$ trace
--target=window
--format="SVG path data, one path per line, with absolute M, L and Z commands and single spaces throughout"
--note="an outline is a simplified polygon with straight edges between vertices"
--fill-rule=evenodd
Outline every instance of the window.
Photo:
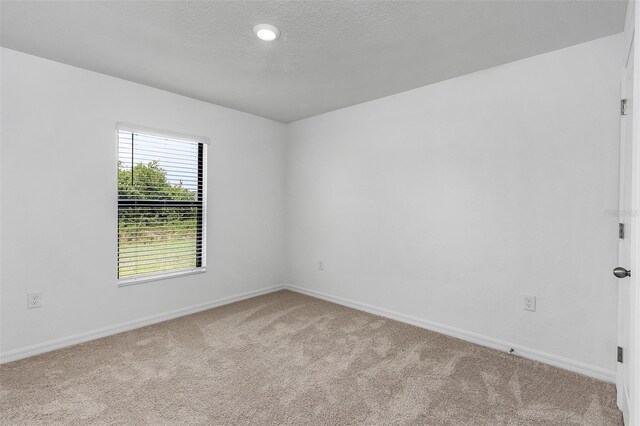
M 117 275 L 121 284 L 202 271 L 205 267 L 206 159 L 206 145 L 203 139 L 165 136 L 152 131 L 138 131 L 134 128 L 118 125 L 118 256 Z

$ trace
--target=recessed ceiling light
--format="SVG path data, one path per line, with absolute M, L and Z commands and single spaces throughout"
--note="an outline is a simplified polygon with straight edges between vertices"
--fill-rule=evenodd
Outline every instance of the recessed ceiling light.
M 268 24 L 259 24 L 254 26 L 253 30 L 256 36 L 260 39 L 266 41 L 272 41 L 277 39 L 280 35 L 280 31 L 275 26 Z

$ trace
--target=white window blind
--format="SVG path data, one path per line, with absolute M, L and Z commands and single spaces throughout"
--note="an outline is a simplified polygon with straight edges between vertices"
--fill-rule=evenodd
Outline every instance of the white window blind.
M 206 144 L 196 140 L 184 140 L 119 128 L 118 134 L 118 279 L 122 282 L 179 274 L 205 269 L 206 184 Z

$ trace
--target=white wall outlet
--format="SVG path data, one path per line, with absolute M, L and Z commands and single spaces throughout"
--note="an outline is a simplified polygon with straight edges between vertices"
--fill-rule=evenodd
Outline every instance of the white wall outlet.
M 324 270 L 324 263 L 323 261 L 319 261 L 318 264 L 318 270 Z
M 32 293 L 28 293 L 28 309 L 37 308 L 42 306 L 42 293 L 40 292 L 30 292 Z
M 524 295 L 523 304 L 523 309 L 526 310 L 535 312 L 536 310 L 536 296 L 528 295 Z

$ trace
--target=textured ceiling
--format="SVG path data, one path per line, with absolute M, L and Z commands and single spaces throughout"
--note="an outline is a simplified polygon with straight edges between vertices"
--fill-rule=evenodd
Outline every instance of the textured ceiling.
M 1 1 L 1 42 L 2 46 L 285 122 L 289 122 L 545 52 L 623 31 L 626 2 L 622 1 L 511 1 L 98 1 Z M 255 38 L 251 28 L 258 23 L 270 23 L 280 27 L 282 38 L 269 44 Z

